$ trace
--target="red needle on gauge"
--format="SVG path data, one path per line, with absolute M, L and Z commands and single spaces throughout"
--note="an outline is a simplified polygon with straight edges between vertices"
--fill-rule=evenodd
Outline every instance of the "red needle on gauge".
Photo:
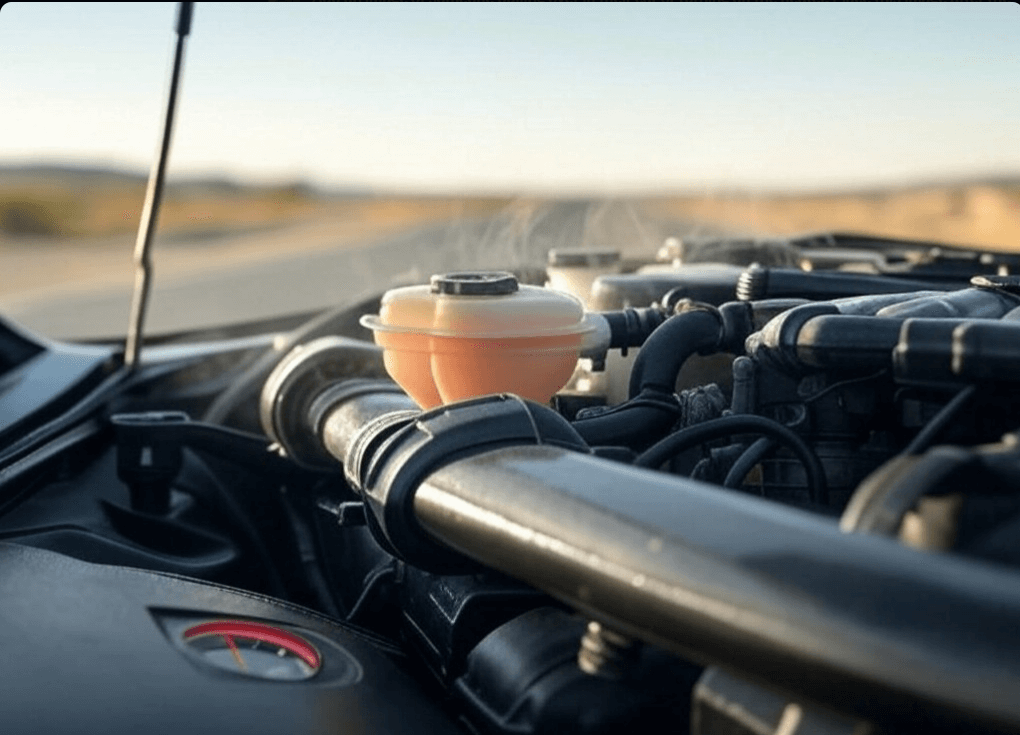
M 242 657 L 232 635 L 224 634 L 222 637 L 242 671 L 247 671 L 247 666 Z

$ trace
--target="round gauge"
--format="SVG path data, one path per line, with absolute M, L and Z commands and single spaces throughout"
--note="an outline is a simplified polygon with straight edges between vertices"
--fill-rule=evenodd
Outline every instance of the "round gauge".
M 187 628 L 182 635 L 187 646 L 209 664 L 221 669 L 261 679 L 292 681 L 308 679 L 319 671 L 322 661 L 321 656 L 314 646 L 301 636 L 278 627 L 261 623 L 236 620 L 202 622 Z

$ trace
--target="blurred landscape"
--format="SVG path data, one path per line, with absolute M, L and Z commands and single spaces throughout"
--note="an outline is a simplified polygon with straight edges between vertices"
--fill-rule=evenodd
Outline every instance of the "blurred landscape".
M 637 209 L 650 218 L 695 222 L 733 233 L 778 236 L 833 230 L 929 240 L 1000 250 L 1020 249 L 1020 176 L 920 184 L 862 191 L 803 193 L 720 191 L 703 194 L 684 193 L 627 198 Z M 388 229 L 444 219 L 492 214 L 512 204 L 514 196 L 413 196 L 363 190 L 322 190 L 299 181 L 273 185 L 243 185 L 226 178 L 169 179 L 159 218 L 160 240 L 210 240 L 233 233 L 267 231 L 314 219 L 343 217 Z M 26 243 L 109 240 L 135 235 L 143 206 L 146 175 L 114 169 L 42 165 L 0 167 L 0 247 Z
M 154 245 L 158 250 L 154 257 L 161 276 L 180 276 L 283 255 L 361 244 L 429 224 L 489 216 L 507 206 L 506 198 L 381 196 L 358 190 L 317 190 L 301 182 L 254 186 L 217 178 L 170 180 L 165 187 Z M 0 168 L 0 308 L 15 307 L 26 299 L 37 302 L 50 296 L 77 291 L 95 291 L 133 283 L 132 253 L 144 202 L 147 175 L 110 169 L 43 165 Z
M 459 269 L 540 265 L 552 247 L 613 247 L 628 257 L 652 257 L 665 237 L 730 234 L 773 237 L 832 231 L 924 240 L 995 250 L 1020 250 L 1020 181 L 1020 177 L 920 184 L 867 191 L 800 193 L 723 191 L 624 197 L 417 196 L 354 189 L 322 190 L 299 181 L 268 185 L 243 185 L 225 178 L 169 179 L 154 244 L 155 290 L 149 324 L 155 334 L 203 324 L 225 324 L 317 309 L 407 282 L 424 282 L 431 273 Z M 146 176 L 140 172 L 61 166 L 0 167 L 0 313 L 42 333 L 58 337 L 97 338 L 124 333 L 134 276 L 132 253 L 144 200 Z
M 711 196 L 680 196 L 649 200 L 642 207 L 651 215 L 675 216 L 681 212 L 687 218 L 759 235 L 792 235 L 810 232 L 837 231 L 930 241 L 1004 251 L 1020 250 L 1020 177 L 922 184 L 882 189 L 811 194 L 790 194 L 734 193 Z
M 168 179 L 159 216 L 160 239 L 208 239 L 244 231 L 264 231 L 318 217 L 344 215 L 381 222 L 402 222 L 487 211 L 503 203 L 503 199 L 377 196 L 366 190 L 319 190 L 301 181 L 274 185 L 243 185 L 226 178 Z M 37 166 L 0 167 L 0 244 L 34 241 L 91 240 L 137 234 L 148 176 L 112 169 L 41 165 Z

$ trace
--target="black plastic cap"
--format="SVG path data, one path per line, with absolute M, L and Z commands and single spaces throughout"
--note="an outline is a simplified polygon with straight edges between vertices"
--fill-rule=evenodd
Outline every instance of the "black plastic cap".
M 194 2 L 180 2 L 178 8 L 178 12 L 176 24 L 176 34 L 183 37 L 190 34 Z
M 489 272 L 461 272 L 433 275 L 430 280 L 432 293 L 459 295 L 504 295 L 516 292 L 519 288 L 518 281 L 512 273 L 501 271 Z

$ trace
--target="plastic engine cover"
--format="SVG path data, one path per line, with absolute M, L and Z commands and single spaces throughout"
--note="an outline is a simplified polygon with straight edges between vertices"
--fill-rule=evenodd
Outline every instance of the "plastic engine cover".
M 370 636 L 299 607 L 270 598 L 171 575 L 83 562 L 47 551 L 0 542 L 0 639 L 3 650 L 2 731 L 10 735 L 80 733 L 175 735 L 208 733 L 253 735 L 321 733 L 460 733 L 442 712 L 431 704 Z M 202 650 L 195 648 L 188 632 L 224 625 L 265 631 L 264 640 L 243 641 L 225 636 L 205 636 Z M 315 666 L 296 664 L 288 670 L 287 640 Z M 248 668 L 230 670 L 244 656 Z M 237 648 L 238 641 L 262 651 Z

